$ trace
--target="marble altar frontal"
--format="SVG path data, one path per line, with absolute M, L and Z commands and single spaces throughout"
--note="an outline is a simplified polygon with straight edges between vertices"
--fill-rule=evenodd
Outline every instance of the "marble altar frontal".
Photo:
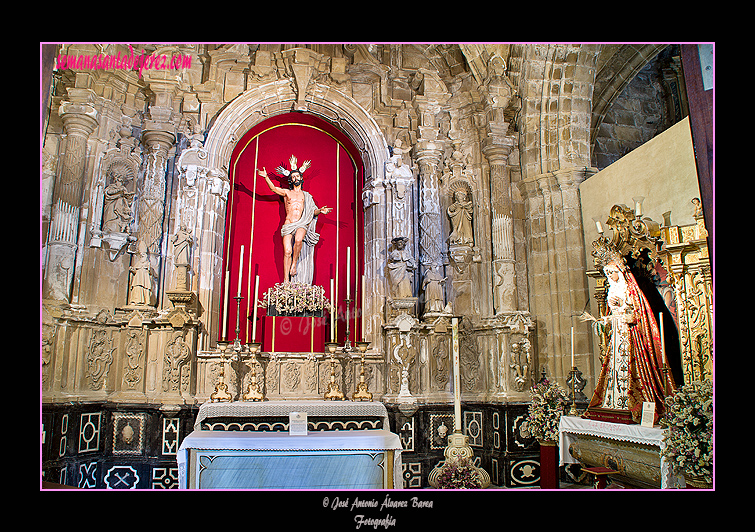
M 193 432 L 184 440 L 178 452 L 179 487 L 194 489 L 389 489 L 402 486 L 401 471 L 401 442 L 397 434 L 390 432 L 386 407 L 380 402 L 322 401 L 267 401 L 258 402 L 206 403 L 200 406 Z M 303 432 L 290 423 L 291 412 L 307 421 L 307 430 Z

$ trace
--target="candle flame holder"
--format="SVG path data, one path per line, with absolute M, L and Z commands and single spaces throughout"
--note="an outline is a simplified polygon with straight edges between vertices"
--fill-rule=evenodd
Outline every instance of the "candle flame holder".
M 368 391 L 368 387 L 365 380 L 365 353 L 370 344 L 370 342 L 361 341 L 363 342 L 356 342 L 356 347 L 360 353 L 361 361 L 360 380 L 357 386 L 357 391 L 352 396 L 352 400 L 357 401 L 372 401 L 373 396 L 371 392 Z
M 225 382 L 225 352 L 229 345 L 225 342 L 219 342 L 218 347 L 221 353 L 221 366 L 218 378 L 218 382 L 216 385 L 215 390 L 210 396 L 210 402 L 232 402 L 232 397 L 228 390 L 228 386 Z
M 352 396 L 352 400 L 357 401 L 372 401 L 373 395 L 369 392 L 365 377 L 365 353 L 371 343 L 363 341 L 352 344 L 350 337 L 350 306 L 353 300 L 349 298 L 344 300 L 346 304 L 346 327 L 344 344 L 341 346 L 335 342 L 328 342 L 325 344 L 326 352 L 330 355 L 331 373 L 328 388 L 324 396 L 325 400 L 345 400 L 346 398 L 339 388 L 335 378 L 335 354 L 338 352 L 344 356 L 349 357 L 355 350 L 359 351 L 361 362 L 360 379 L 357 385 L 357 390 Z
M 257 375 L 256 368 L 258 364 L 256 356 L 262 345 L 258 342 L 253 342 L 246 345 L 247 349 L 251 357 L 250 368 L 250 381 L 246 393 L 242 396 L 242 400 L 255 402 L 264 400 L 264 395 L 261 390 L 261 387 L 257 380 Z
M 335 358 L 334 356 L 339 346 L 334 342 L 327 342 L 325 346 L 330 355 L 330 365 L 331 369 L 330 380 L 327 391 L 324 395 L 324 399 L 329 400 L 345 400 L 345 396 L 340 390 L 335 378 Z

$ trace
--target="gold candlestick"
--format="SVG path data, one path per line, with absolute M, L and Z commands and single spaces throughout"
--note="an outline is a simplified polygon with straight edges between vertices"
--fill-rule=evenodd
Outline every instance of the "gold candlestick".
M 356 348 L 360 351 L 361 359 L 361 363 L 360 380 L 357 386 L 357 391 L 352 396 L 352 400 L 367 401 L 372 401 L 373 394 L 368 391 L 368 387 L 365 380 L 365 352 L 370 344 L 369 342 L 356 342 Z
M 217 384 L 216 385 L 215 390 L 210 396 L 210 402 L 232 402 L 232 396 L 228 391 L 228 387 L 224 380 L 225 364 L 225 352 L 228 346 L 227 342 L 219 342 L 218 347 L 221 353 L 221 366 Z
M 261 387 L 257 380 L 256 368 L 257 364 L 256 353 L 260 350 L 261 344 L 257 342 L 253 342 L 247 345 L 249 351 L 251 355 L 250 369 L 250 381 L 246 392 L 242 397 L 243 401 L 264 401 L 264 395 L 261 390 Z
M 324 345 L 330 354 L 331 373 L 330 377 L 330 381 L 328 385 L 328 389 L 324 395 L 324 399 L 329 400 L 345 400 L 345 395 L 341 392 L 335 379 L 335 363 L 334 354 L 339 346 L 334 342 L 329 342 Z

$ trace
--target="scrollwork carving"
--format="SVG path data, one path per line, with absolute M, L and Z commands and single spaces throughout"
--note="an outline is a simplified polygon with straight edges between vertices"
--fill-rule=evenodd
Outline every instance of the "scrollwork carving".
M 113 353 L 116 349 L 112 347 L 112 339 L 106 329 L 95 329 L 92 334 L 87 355 L 87 368 L 86 373 L 91 389 L 96 391 L 102 388 L 113 360 Z
M 179 333 L 168 345 L 164 358 L 163 381 L 163 391 L 181 391 L 183 381 L 182 378 L 182 370 L 191 356 L 191 351 L 188 345 L 183 338 L 183 334 Z
M 142 380 L 144 349 L 144 332 L 130 330 L 126 332 L 128 337 L 125 350 L 126 358 L 124 365 L 124 382 L 129 389 L 135 389 L 137 384 Z

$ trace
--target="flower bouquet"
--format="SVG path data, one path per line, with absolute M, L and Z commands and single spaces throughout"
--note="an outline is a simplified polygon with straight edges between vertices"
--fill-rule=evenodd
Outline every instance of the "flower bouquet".
M 695 381 L 684 385 L 665 400 L 666 409 L 660 425 L 668 428 L 663 439 L 664 447 L 661 454 L 668 462 L 674 474 L 684 476 L 687 484 L 697 486 L 712 486 L 713 454 L 713 386 L 711 381 Z
M 524 432 L 528 432 L 539 441 L 554 442 L 558 440 L 560 417 L 565 413 L 568 402 L 568 396 L 565 390 L 556 383 L 552 383 L 545 379 L 534 385 L 530 391 L 532 400 L 529 406 L 527 418 L 520 429 Z
M 437 480 L 438 487 L 442 489 L 480 489 L 482 485 L 475 467 L 468 458 L 462 458 L 460 459 L 451 461 L 446 463 L 442 468 Z
M 330 302 L 325 296 L 323 287 L 301 283 L 285 282 L 276 284 L 264 293 L 259 305 L 266 308 L 269 316 L 321 317 L 326 309 L 332 311 Z

